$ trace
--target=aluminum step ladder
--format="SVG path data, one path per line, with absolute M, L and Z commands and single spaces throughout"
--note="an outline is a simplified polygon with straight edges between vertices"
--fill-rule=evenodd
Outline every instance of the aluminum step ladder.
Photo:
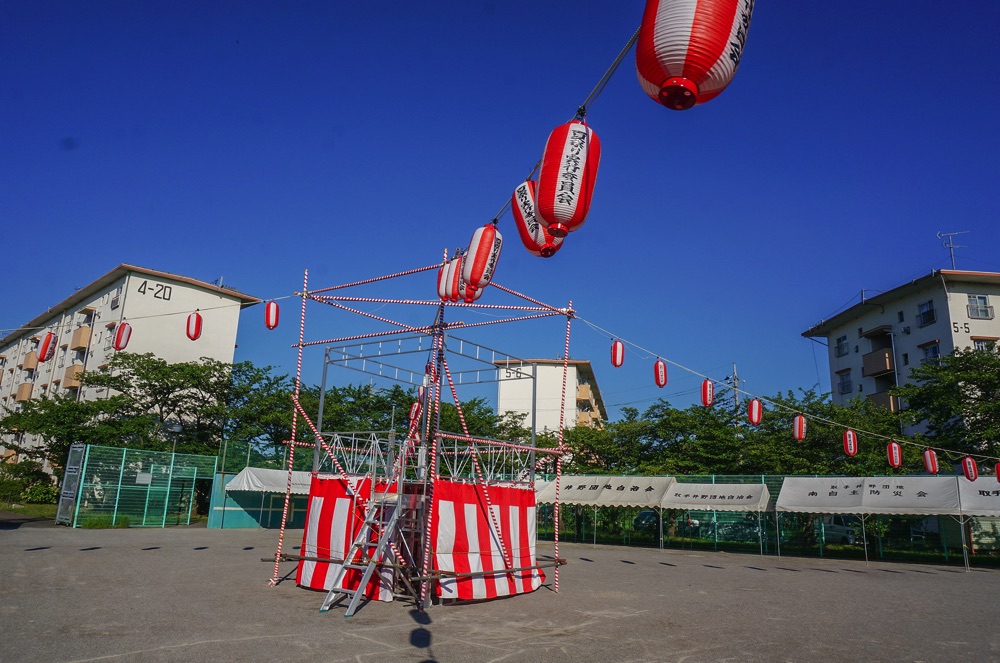
M 349 618 L 353 615 L 365 593 L 368 583 L 381 561 L 396 531 L 396 525 L 401 511 L 397 494 L 379 494 L 375 493 L 367 506 L 363 524 L 344 557 L 344 561 L 333 582 L 333 587 L 328 593 L 320 609 L 321 613 L 326 612 L 336 603 L 346 597 L 351 597 L 344 615 Z M 348 569 L 363 570 L 359 584 L 355 590 L 339 588 Z M 377 533 L 377 541 L 371 541 L 373 531 Z M 386 520 L 385 513 L 391 508 L 391 514 Z M 355 562 L 357 554 L 361 552 L 361 559 Z

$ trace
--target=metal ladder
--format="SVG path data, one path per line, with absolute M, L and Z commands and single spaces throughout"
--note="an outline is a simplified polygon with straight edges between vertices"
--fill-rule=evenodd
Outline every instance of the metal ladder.
M 374 494 L 368 503 L 363 524 L 344 557 L 344 561 L 333 582 L 333 587 L 328 593 L 320 609 L 321 613 L 326 612 L 336 603 L 344 597 L 351 597 L 344 617 L 352 617 L 365 592 L 369 581 L 376 570 L 395 533 L 401 510 L 397 494 Z M 348 569 L 364 570 L 356 590 L 343 589 L 338 587 L 343 580 Z M 373 530 L 378 532 L 377 542 L 370 541 Z M 392 511 L 391 515 L 386 521 L 385 512 L 390 506 Z M 354 562 L 354 558 L 361 551 L 361 560 Z

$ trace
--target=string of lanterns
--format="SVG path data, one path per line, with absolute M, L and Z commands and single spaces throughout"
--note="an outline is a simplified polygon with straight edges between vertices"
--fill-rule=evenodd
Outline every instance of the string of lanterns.
M 625 343 L 622 339 L 578 317 L 586 324 L 603 333 L 612 336 L 611 353 L 611 365 L 617 369 L 624 364 Z M 755 396 L 747 403 L 747 419 L 750 425 L 757 426 L 763 421 L 763 400 Z M 894 469 L 901 467 L 903 462 L 902 446 L 898 441 L 890 439 L 886 447 L 887 463 Z M 857 433 L 852 429 L 845 427 L 843 434 L 843 447 L 845 455 L 853 458 L 859 451 L 859 441 Z M 792 419 L 792 437 L 800 443 L 806 439 L 808 416 L 804 413 L 797 413 Z M 711 407 L 714 403 L 714 381 L 705 377 L 701 385 L 701 402 L 704 407 Z M 937 474 L 939 470 L 936 450 L 924 446 L 923 457 L 926 472 L 930 474 Z M 667 364 L 658 356 L 654 363 L 654 383 L 661 388 L 667 383 Z M 970 481 L 975 481 L 978 477 L 978 467 L 974 458 L 967 454 L 962 459 L 961 464 L 965 477 Z M 1000 481 L 1000 462 L 996 462 L 996 470 L 997 481 Z M 838 426 L 843 425 L 818 417 L 813 418 Z M 696 375 L 700 374 L 678 364 L 671 362 L 683 369 Z M 780 404 L 771 402 L 775 407 L 787 407 Z M 923 446 L 912 442 L 905 442 L 917 446 Z M 877 434 L 871 434 L 876 437 L 885 437 Z

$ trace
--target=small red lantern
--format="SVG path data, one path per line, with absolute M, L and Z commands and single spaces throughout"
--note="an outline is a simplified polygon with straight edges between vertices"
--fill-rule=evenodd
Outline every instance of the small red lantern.
M 895 469 L 900 467 L 902 463 L 902 449 L 900 443 L 891 440 L 887 446 L 887 456 L 889 465 Z
M 795 416 L 793 423 L 793 432 L 794 436 L 797 441 L 803 441 L 806 435 L 807 423 L 806 418 L 800 414 Z
M 37 355 L 39 361 L 44 362 L 49 360 L 54 356 L 57 342 L 54 332 L 47 332 L 40 343 Z
M 711 380 L 706 378 L 701 385 L 701 401 L 704 407 L 708 407 L 712 406 L 714 402 L 714 384 Z
M 129 323 L 122 321 L 116 328 L 113 346 L 116 351 L 124 350 L 128 345 L 132 331 L 131 325 Z
M 426 399 L 426 387 L 422 385 L 417 387 L 417 398 L 420 403 L 424 403 Z
M 186 335 L 190 340 L 194 341 L 200 338 L 202 331 L 203 318 L 197 310 L 188 316 L 186 326 Z
M 582 226 L 588 214 L 600 159 L 600 141 L 591 128 L 579 120 L 573 120 L 554 129 L 547 140 L 540 166 L 536 194 L 536 215 L 553 237 L 562 237 Z
M 845 454 L 852 457 L 856 455 L 859 447 L 856 433 L 852 430 L 848 429 L 843 432 L 843 446 Z
M 667 374 L 667 367 L 665 363 L 662 359 L 657 359 L 654 365 L 654 379 L 656 384 L 659 388 L 663 388 L 667 383 L 668 379 Z
M 265 325 L 268 330 L 273 330 L 278 326 L 280 313 L 279 306 L 276 301 L 268 301 L 265 306 L 264 311 Z
M 978 468 L 976 462 L 972 457 L 967 455 L 963 458 L 962 462 L 963 472 L 966 478 L 970 481 L 975 481 L 978 477 Z
M 418 401 L 414 401 L 411 405 L 409 413 L 409 419 L 411 422 L 416 421 L 420 417 L 421 407 L 421 403 Z
M 511 206 L 514 220 L 523 244 L 532 255 L 547 258 L 555 254 L 562 245 L 564 238 L 552 235 L 547 228 L 537 217 L 535 200 L 536 182 L 532 180 L 528 180 L 517 187 L 512 195 Z
M 673 110 L 684 110 L 710 100 L 720 94 L 731 81 L 741 61 L 754 4 L 754 0 L 647 0 L 636 47 L 637 72 L 642 89 L 653 99 Z
M 926 471 L 930 474 L 936 475 L 939 471 L 939 466 L 936 453 L 933 449 L 928 448 L 923 453 L 923 457 Z
M 611 346 L 611 363 L 615 368 L 622 366 L 624 358 L 624 350 L 625 352 L 624 344 L 619 340 L 615 340 Z
M 502 245 L 502 236 L 494 223 L 488 223 L 474 232 L 468 251 L 462 263 L 461 275 L 471 292 L 485 288 L 491 280 L 498 261 Z M 472 302 L 467 291 L 465 301 Z
M 748 405 L 748 419 L 750 424 L 756 426 L 760 424 L 762 420 L 763 409 L 760 401 L 755 398 L 750 401 Z
M 436 362 L 432 361 L 428 361 L 425 365 L 425 374 L 427 374 L 432 382 L 436 379 L 437 375 L 437 369 Z

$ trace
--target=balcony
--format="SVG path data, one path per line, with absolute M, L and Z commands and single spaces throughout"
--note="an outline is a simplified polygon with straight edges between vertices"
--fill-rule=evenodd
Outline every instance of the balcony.
M 581 426 L 594 428 L 601 427 L 603 423 L 598 412 L 579 412 L 577 415 L 576 424 L 579 428 Z
M 580 384 L 577 389 L 577 393 L 576 397 L 577 401 L 583 401 L 592 404 L 594 401 L 593 390 L 589 384 Z
M 89 325 L 85 325 L 76 329 L 73 333 L 70 344 L 70 350 L 84 350 L 89 346 L 91 329 Z
M 890 348 L 884 348 L 863 355 L 863 364 L 862 375 L 865 377 L 877 376 L 894 371 L 894 365 L 892 352 Z
M 899 410 L 898 399 L 887 392 L 878 392 L 868 395 L 868 400 L 876 405 L 887 408 L 892 412 L 898 412 Z
M 68 367 L 65 372 L 62 387 L 67 389 L 74 388 L 78 388 L 80 385 L 80 381 L 79 377 L 83 370 L 83 366 L 78 364 Z
M 17 388 L 15 398 L 15 402 L 22 402 L 27 401 L 31 398 L 33 383 L 21 383 Z
M 973 319 L 977 319 L 990 320 L 994 318 L 994 306 L 967 305 L 968 318 Z
M 36 351 L 29 351 L 25 356 L 21 365 L 22 370 L 36 370 L 38 362 L 37 355 Z

